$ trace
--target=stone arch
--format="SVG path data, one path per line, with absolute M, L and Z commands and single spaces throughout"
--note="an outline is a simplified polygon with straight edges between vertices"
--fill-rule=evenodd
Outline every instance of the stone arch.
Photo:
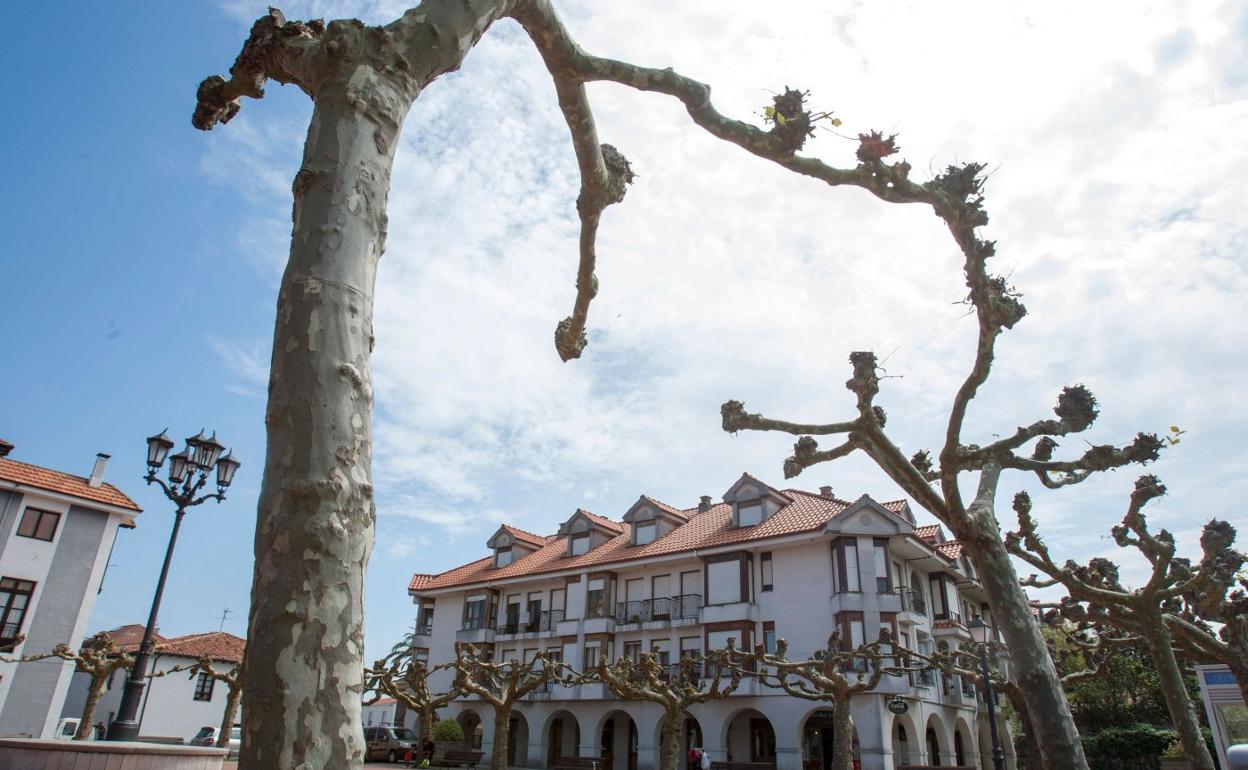
M 952 750 L 955 765 L 977 767 L 977 741 L 974 733 L 964 718 L 958 715 L 954 726 Z
M 895 715 L 892 722 L 891 737 L 894 767 L 904 764 L 919 764 L 921 758 L 926 756 L 922 735 L 918 731 L 910 714 Z
M 809 770 L 829 770 L 830 766 L 833 746 L 833 729 L 830 703 L 808 711 L 797 725 L 799 744 Z M 857 728 L 851 715 L 851 725 L 854 747 L 854 757 L 859 757 Z
M 950 748 L 950 743 L 944 723 L 937 713 L 931 713 L 925 724 L 925 732 L 922 740 L 923 756 L 926 764 L 935 765 L 944 764 L 943 760 Z
M 773 723 L 764 713 L 753 707 L 735 709 L 721 724 L 718 739 L 708 749 L 723 752 L 724 759 L 728 761 L 776 765 L 776 735 Z
M 978 741 L 979 767 L 984 768 L 992 768 L 992 753 L 991 728 L 985 716 L 978 721 Z
M 546 761 L 547 768 L 555 765 L 560 757 L 569 756 L 578 756 L 580 743 L 580 724 L 574 712 L 563 709 L 554 712 L 546 719 L 542 729 L 542 738 L 547 748 Z
M 593 734 L 600 745 L 600 770 L 637 770 L 637 758 L 639 746 L 639 731 L 636 721 L 631 714 L 622 709 L 613 709 L 602 716 L 596 723 Z
M 507 750 L 509 767 L 528 767 L 529 724 L 527 718 L 520 710 L 512 709 L 509 718 L 509 729 Z
M 481 749 L 484 726 L 481 716 L 474 709 L 463 709 L 455 717 L 463 732 L 465 745 L 477 750 Z

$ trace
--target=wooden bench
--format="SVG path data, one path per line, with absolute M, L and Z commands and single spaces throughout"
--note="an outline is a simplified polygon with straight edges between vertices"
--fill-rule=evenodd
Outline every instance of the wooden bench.
M 552 765 L 552 770 L 599 770 L 600 762 L 600 758 L 590 757 L 559 757 L 556 762 Z
M 711 761 L 711 770 L 775 770 L 775 765 L 768 763 L 758 763 L 725 761 Z
M 483 759 L 484 753 L 479 751 L 450 749 L 443 754 L 436 764 L 444 768 L 464 766 L 465 767 L 475 767 Z

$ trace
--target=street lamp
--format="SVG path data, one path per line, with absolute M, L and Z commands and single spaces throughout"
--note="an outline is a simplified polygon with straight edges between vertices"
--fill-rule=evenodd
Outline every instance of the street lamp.
M 214 436 L 205 436 L 202 430 L 199 434 L 187 439 L 187 448 L 170 456 L 174 443 L 165 432 L 147 438 L 148 449 L 146 483 L 157 483 L 176 506 L 175 519 L 143 638 L 126 682 L 116 719 L 108 726 L 107 741 L 125 741 L 137 739 L 139 730 L 137 716 L 144 689 L 148 660 L 154 648 L 153 637 L 165 585 L 179 529 L 186 510 L 210 499 L 222 501 L 235 473 L 241 464 L 231 453 L 220 454 L 226 449 Z M 209 472 L 215 467 L 217 492 L 196 496 L 208 481 Z M 156 477 L 167 457 L 169 461 L 169 484 Z
M 992 757 L 994 770 L 1005 770 L 1005 760 L 999 737 L 995 714 L 995 704 L 988 664 L 988 644 L 991 634 L 991 627 L 979 616 L 975 616 L 967 625 L 972 637 L 980 646 L 980 661 L 985 690 L 985 699 L 987 706 L 992 746 Z

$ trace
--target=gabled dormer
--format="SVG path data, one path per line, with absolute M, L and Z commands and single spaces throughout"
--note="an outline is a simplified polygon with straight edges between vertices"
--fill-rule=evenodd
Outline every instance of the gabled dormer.
M 793 502 L 791 497 L 746 473 L 724 494 L 723 499 L 732 506 L 732 527 L 747 527 L 756 525 L 765 521 L 785 506 Z
M 502 525 L 488 542 L 487 546 L 493 550 L 493 568 L 499 568 L 504 567 L 537 550 L 545 544 L 544 538 L 508 525 Z
M 915 532 L 912 522 L 904 516 L 908 509 L 903 502 L 881 504 L 864 493 L 859 498 L 829 520 L 824 528 L 826 532 L 839 534 L 870 535 L 877 537 L 891 537 L 895 535 L 908 535 Z
M 622 525 L 582 509 L 578 509 L 571 518 L 559 527 L 558 535 L 567 538 L 566 556 L 578 556 L 586 553 L 623 533 L 624 529 Z
M 688 515 L 658 500 L 642 495 L 623 517 L 623 521 L 631 525 L 631 545 L 644 545 L 659 539 L 688 520 Z

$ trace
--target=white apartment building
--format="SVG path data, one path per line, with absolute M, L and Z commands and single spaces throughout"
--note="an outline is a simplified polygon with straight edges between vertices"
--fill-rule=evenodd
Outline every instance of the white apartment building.
M 9 647 L 14 639 L 25 637 L 8 655 L 47 653 L 60 643 L 79 647 L 96 598 L 102 584 L 118 527 L 132 527 L 140 509 L 130 497 L 102 479 L 109 455 L 97 455 L 90 476 L 75 475 L 9 459 L 13 444 L 0 440 L 0 644 Z M 56 658 L 24 663 L 0 663 L 0 737 L 53 737 L 73 671 L 73 664 Z
M 611 660 L 651 651 L 677 671 L 679 658 L 725 647 L 730 637 L 743 649 L 787 639 L 790 659 L 802 659 L 825 647 L 834 628 L 850 646 L 875 639 L 884 625 L 904 647 L 919 651 L 973 644 L 964 621 L 986 613 L 986 597 L 958 543 L 945 541 L 939 526 L 918 526 L 906 501 L 879 503 L 865 495 L 852 502 L 835 498 L 828 486 L 819 493 L 774 488 L 745 473 L 715 504 L 705 496 L 696 507 L 681 510 L 644 495 L 617 522 L 579 509 L 553 535 L 541 536 L 503 525 L 488 541 L 489 556 L 438 575 L 415 574 L 408 589 L 417 607 L 417 645 L 433 664 L 451 659 L 456 640 L 487 648 L 498 659 L 532 660 L 541 650 L 583 669 L 605 652 Z M 973 684 L 935 673 L 919 677 L 885 677 L 876 691 L 857 696 L 851 704 L 861 769 L 882 770 L 927 765 L 991 768 L 989 724 Z M 559 756 L 600 756 L 603 770 L 645 770 L 658 767 L 660 709 L 652 703 L 618 700 L 601 685 L 580 685 L 530 694 L 513 713 L 508 762 L 511 766 L 550 767 Z M 778 770 L 827 770 L 832 746 L 829 706 L 799 700 L 747 678 L 729 698 L 693 707 L 682 737 L 682 751 L 701 746 L 714 760 L 766 764 Z M 486 752 L 492 746 L 493 720 L 489 705 L 467 697 L 450 705 L 443 716 L 457 718 Z M 1015 766 L 1008 730 L 1000 720 L 1009 769 Z M 886 706 L 898 694 L 909 710 L 896 716 Z M 437 687 L 449 687 L 451 674 L 442 671 Z

